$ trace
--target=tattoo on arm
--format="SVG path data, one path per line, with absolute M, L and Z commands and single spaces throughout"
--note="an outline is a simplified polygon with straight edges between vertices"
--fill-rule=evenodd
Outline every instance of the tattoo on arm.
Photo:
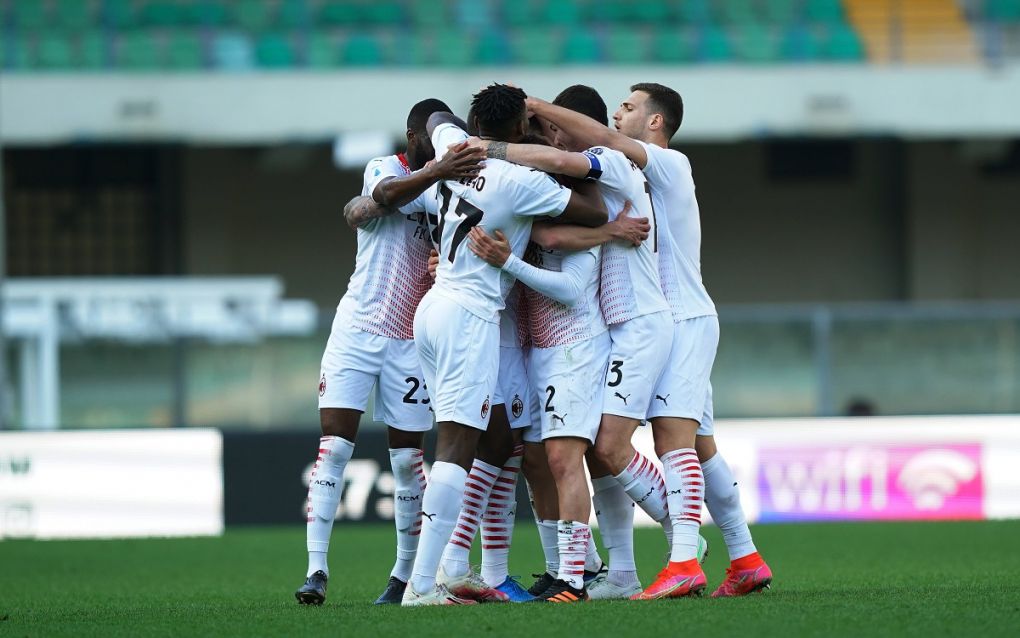
M 495 159 L 506 160 L 508 144 L 507 142 L 493 142 L 488 146 L 487 153 L 487 157 Z
M 392 214 L 396 209 L 378 204 L 371 197 L 365 196 L 358 196 L 350 200 L 344 207 L 344 215 L 348 225 L 352 228 L 357 228 L 370 220 Z

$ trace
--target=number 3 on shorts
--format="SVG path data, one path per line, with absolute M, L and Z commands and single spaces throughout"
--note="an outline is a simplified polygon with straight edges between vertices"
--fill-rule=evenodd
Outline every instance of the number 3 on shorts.
M 622 366 L 624 362 L 621 360 L 613 360 L 607 374 L 607 387 L 615 387 L 619 386 L 623 379 Z M 610 382 L 609 375 L 616 375 Z

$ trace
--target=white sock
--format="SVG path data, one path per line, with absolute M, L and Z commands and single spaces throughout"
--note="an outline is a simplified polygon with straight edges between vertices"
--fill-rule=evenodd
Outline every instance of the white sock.
M 560 520 L 557 524 L 558 536 L 559 568 L 557 578 L 563 580 L 579 590 L 583 585 L 583 575 L 585 564 L 585 557 L 591 538 L 591 531 L 589 526 L 584 523 L 566 520 Z
M 593 489 L 593 502 L 601 536 L 608 553 L 610 578 L 617 572 L 632 574 L 636 574 L 633 544 L 633 518 L 635 503 L 625 492 L 619 482 L 612 476 L 592 479 Z
M 557 574 L 559 570 L 559 561 L 558 540 L 557 521 L 536 519 L 536 523 L 539 533 L 545 559 L 546 572 L 553 575 Z
M 486 508 L 493 485 L 501 469 L 475 458 L 470 472 L 467 476 L 459 515 L 456 524 L 442 558 L 443 570 L 450 576 L 461 576 L 468 573 L 469 567 L 470 552 L 482 515 Z
M 523 445 L 518 445 L 502 468 L 490 494 L 487 508 L 482 518 L 482 554 L 481 577 L 491 587 L 496 587 L 502 584 L 508 576 L 508 559 L 515 521 L 516 509 L 516 485 L 523 457 Z
M 752 539 L 740 501 L 740 496 L 736 481 L 728 465 L 722 455 L 718 453 L 701 465 L 705 483 L 705 503 L 715 523 L 721 530 L 731 561 L 748 555 L 757 551 Z
M 456 522 L 464 492 L 467 473 L 461 466 L 452 463 L 436 461 L 433 466 L 423 497 L 423 512 L 422 531 L 410 583 L 416 592 L 423 594 L 432 591 L 442 554 L 449 541 Z
M 670 558 L 671 562 L 682 562 L 697 558 L 698 535 L 701 523 L 701 512 L 704 499 L 704 479 L 696 451 L 692 448 L 683 448 L 667 453 L 661 457 L 664 469 L 668 506 L 674 532 Z
M 397 557 L 390 575 L 406 583 L 410 577 L 420 537 L 422 517 L 421 513 L 422 497 L 426 485 L 423 469 L 423 450 L 412 448 L 389 449 L 391 465 L 395 482 L 394 495 L 394 518 L 397 535 Z
M 320 440 L 317 459 L 312 471 L 309 486 L 306 525 L 306 538 L 309 560 L 307 577 L 317 571 L 323 571 L 328 575 L 327 555 L 332 527 L 344 486 L 344 470 L 354 451 L 354 443 L 337 436 L 322 436 Z
M 625 491 L 634 501 L 640 507 L 654 520 L 662 526 L 668 543 L 672 544 L 672 526 L 666 501 L 666 493 L 665 484 L 659 471 L 652 461 L 637 451 L 628 466 L 619 474 L 615 478 L 623 487 Z
M 589 534 L 589 541 L 586 554 L 585 565 L 585 571 L 598 573 L 603 567 L 603 562 L 598 553 L 597 547 L 592 534 Z

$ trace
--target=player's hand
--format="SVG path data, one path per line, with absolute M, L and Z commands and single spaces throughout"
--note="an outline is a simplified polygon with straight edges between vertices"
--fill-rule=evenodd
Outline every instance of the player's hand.
M 511 253 L 509 242 L 501 231 L 496 230 L 493 236 L 489 236 L 484 230 L 476 226 L 469 231 L 469 248 L 477 256 L 491 265 L 500 268 L 506 263 Z
M 439 256 L 438 252 L 434 249 L 432 249 L 427 263 L 427 269 L 429 274 L 433 280 L 435 280 L 438 266 L 439 262 Z
M 455 180 L 475 177 L 484 166 L 485 152 L 471 147 L 465 141 L 448 147 L 448 150 L 441 159 L 437 160 L 431 169 L 437 178 Z
M 629 214 L 632 209 L 632 203 L 628 200 L 614 221 L 609 223 L 610 233 L 614 240 L 620 241 L 631 244 L 633 246 L 639 246 L 649 235 L 651 228 L 648 219 L 643 217 L 639 218 L 631 217 Z
M 475 136 L 473 136 L 461 143 L 467 144 L 469 148 L 477 149 L 482 153 L 483 157 L 486 156 L 491 141 L 482 139 Z

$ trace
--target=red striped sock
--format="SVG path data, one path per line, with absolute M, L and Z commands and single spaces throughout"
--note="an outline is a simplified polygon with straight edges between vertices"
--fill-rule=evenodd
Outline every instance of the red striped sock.
M 671 562 L 681 562 L 697 558 L 698 533 L 701 522 L 701 512 L 704 500 L 704 479 L 701 466 L 694 448 L 684 448 L 667 453 L 661 457 L 665 474 L 665 479 L 668 492 L 667 500 L 674 531 L 671 555 Z
M 501 470 L 476 458 L 467 477 L 459 516 L 443 556 L 443 563 L 446 573 L 451 576 L 458 576 L 467 573 L 470 551 L 483 513 L 486 509 L 491 492 Z

